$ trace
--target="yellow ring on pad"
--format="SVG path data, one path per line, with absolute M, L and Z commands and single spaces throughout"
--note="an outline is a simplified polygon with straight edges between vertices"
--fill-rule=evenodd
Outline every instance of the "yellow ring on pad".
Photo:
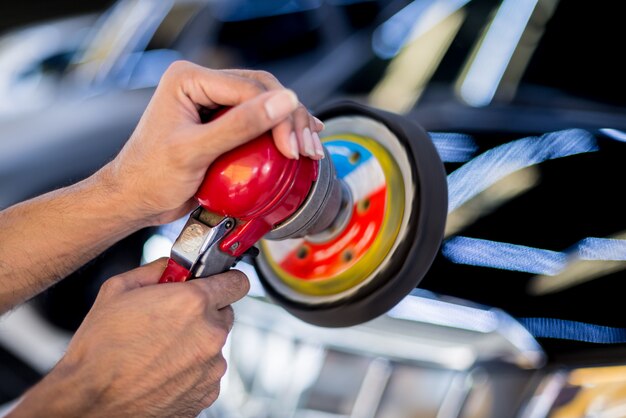
M 386 191 L 383 220 L 378 233 L 372 244 L 356 262 L 346 270 L 330 278 L 304 280 L 297 277 L 284 270 L 274 259 L 269 257 L 271 253 L 265 240 L 261 241 L 261 255 L 266 260 L 272 271 L 283 283 L 293 290 L 302 294 L 313 296 L 327 296 L 337 294 L 359 285 L 367 279 L 387 257 L 399 233 L 404 214 L 405 200 L 405 189 L 400 169 L 386 148 L 372 138 L 346 133 L 324 137 L 321 142 L 329 142 L 337 140 L 358 144 L 370 152 L 381 168 L 385 177 Z

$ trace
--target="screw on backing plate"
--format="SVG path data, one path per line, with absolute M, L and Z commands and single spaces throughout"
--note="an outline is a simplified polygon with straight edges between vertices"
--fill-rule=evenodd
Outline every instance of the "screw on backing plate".
M 304 246 L 301 246 L 297 251 L 296 256 L 297 258 L 302 259 L 306 258 L 309 252 L 308 248 Z
M 346 250 L 342 255 L 342 257 L 343 261 L 347 263 L 351 261 L 354 257 L 354 254 L 352 250 Z
M 351 164 L 355 164 L 360 160 L 361 156 L 361 155 L 358 151 L 354 151 L 356 152 L 351 153 L 348 159 Z
M 357 206 L 357 210 L 362 213 L 367 211 L 370 207 L 371 206 L 371 202 L 369 198 L 366 198 L 358 202 Z
M 240 244 L 239 242 L 236 242 L 232 244 L 229 249 L 230 249 L 231 252 L 236 251 Z

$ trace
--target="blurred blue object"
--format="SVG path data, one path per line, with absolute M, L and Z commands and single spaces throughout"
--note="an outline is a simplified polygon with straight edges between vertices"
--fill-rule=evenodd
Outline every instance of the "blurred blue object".
M 531 273 L 538 274 L 555 275 L 567 265 L 567 255 L 561 252 L 546 250 L 508 243 L 458 236 L 448 240 L 444 243 L 442 254 L 453 263 Z
M 626 261 L 626 240 L 609 238 L 597 238 L 591 237 L 589 238 L 585 238 L 576 245 L 576 253 L 581 260 L 585 260 Z
M 372 40 L 372 46 L 374 51 L 380 58 L 387 59 L 392 58 L 399 53 L 403 46 L 412 39 L 418 37 L 434 27 L 447 17 L 467 4 L 471 0 L 415 0 L 408 5 L 379 26 L 374 33 Z
M 593 152 L 598 150 L 594 136 L 589 132 L 578 129 L 572 129 L 563 131 L 545 134 L 541 137 L 534 137 L 517 140 L 487 151 L 453 172 L 448 176 L 449 198 L 449 212 L 453 211 L 469 200 L 501 179 L 520 169 L 541 163 L 546 160 L 560 158 L 581 153 Z
M 493 268 L 552 276 L 562 272 L 569 264 L 579 260 L 598 261 L 626 261 L 626 240 L 622 239 L 602 238 L 585 238 L 567 250 L 562 252 L 543 249 L 508 243 L 460 236 L 456 236 L 446 241 L 443 245 L 442 254 L 453 263 Z
M 528 329 L 531 334 L 538 338 L 547 338 L 565 340 L 570 340 L 600 344 L 615 344 L 626 343 L 626 328 L 611 327 L 575 321 L 566 320 L 554 318 L 518 318 L 521 324 Z
M 217 18 L 223 21 L 239 21 L 299 12 L 321 7 L 321 0 L 266 0 L 262 1 L 254 0 L 215 0 L 216 9 L 215 13 Z
M 96 19 L 95 14 L 77 17 L 57 20 L 12 31 L 0 37 L 0 120 L 4 117 L 15 115 L 27 110 L 37 108 L 42 103 L 53 99 L 55 88 L 73 58 L 82 49 L 82 40 L 88 32 Z
M 59 100 L 67 101 L 78 100 L 115 90 L 149 87 L 154 87 L 169 64 L 182 57 L 181 53 L 167 48 L 173 45 L 181 30 L 207 4 L 208 0 L 118 0 L 109 10 L 97 19 L 91 16 L 48 22 L 10 33 L 0 39 L 0 120 L 27 112 L 42 109 Z M 150 45 L 157 35 L 164 48 L 152 51 Z
M 429 134 L 443 162 L 466 162 L 473 158 L 478 149 L 477 145 L 471 136 L 466 134 L 433 132 Z
M 602 128 L 604 129 L 600 129 L 600 132 L 612 139 L 623 142 L 626 142 L 626 132 L 620 130 L 608 128 Z
M 460 88 L 461 97 L 469 104 L 473 106 L 484 106 L 489 104 L 492 100 L 510 63 L 514 53 L 519 44 L 539 0 L 504 0 L 500 6 L 484 37 Z

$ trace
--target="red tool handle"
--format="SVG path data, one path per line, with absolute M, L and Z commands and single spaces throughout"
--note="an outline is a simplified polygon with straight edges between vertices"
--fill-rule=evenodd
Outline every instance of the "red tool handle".
M 185 282 L 190 276 L 190 272 L 185 268 L 181 266 L 175 261 L 169 257 L 167 265 L 158 283 L 180 282 Z
M 212 163 L 208 169 L 204 179 L 194 197 L 205 210 L 220 215 L 237 219 L 237 225 L 220 244 L 220 250 L 236 258 L 241 256 L 276 225 L 295 213 L 305 200 L 318 175 L 318 162 L 308 158 L 290 159 L 282 155 L 274 143 L 271 133 L 267 132 L 257 138 L 222 155 Z M 190 275 L 189 271 L 170 259 L 160 282 L 175 282 L 187 280 Z M 224 114 L 229 109 L 223 109 L 207 117 L 214 120 Z

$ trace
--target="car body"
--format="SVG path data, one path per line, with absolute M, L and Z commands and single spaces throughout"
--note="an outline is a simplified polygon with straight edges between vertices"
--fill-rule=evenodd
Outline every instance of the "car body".
M 88 30 L 95 20 L 95 14 L 61 19 L 18 29 L 4 34 L 0 38 L 0 106 L 0 118 L 4 119 L 36 107 L 38 102 L 32 99 L 32 94 L 39 96 L 41 101 L 47 101 L 52 89 L 50 85 L 58 82 L 57 78 L 64 72 L 72 56 L 76 54 L 81 45 L 82 34 Z

